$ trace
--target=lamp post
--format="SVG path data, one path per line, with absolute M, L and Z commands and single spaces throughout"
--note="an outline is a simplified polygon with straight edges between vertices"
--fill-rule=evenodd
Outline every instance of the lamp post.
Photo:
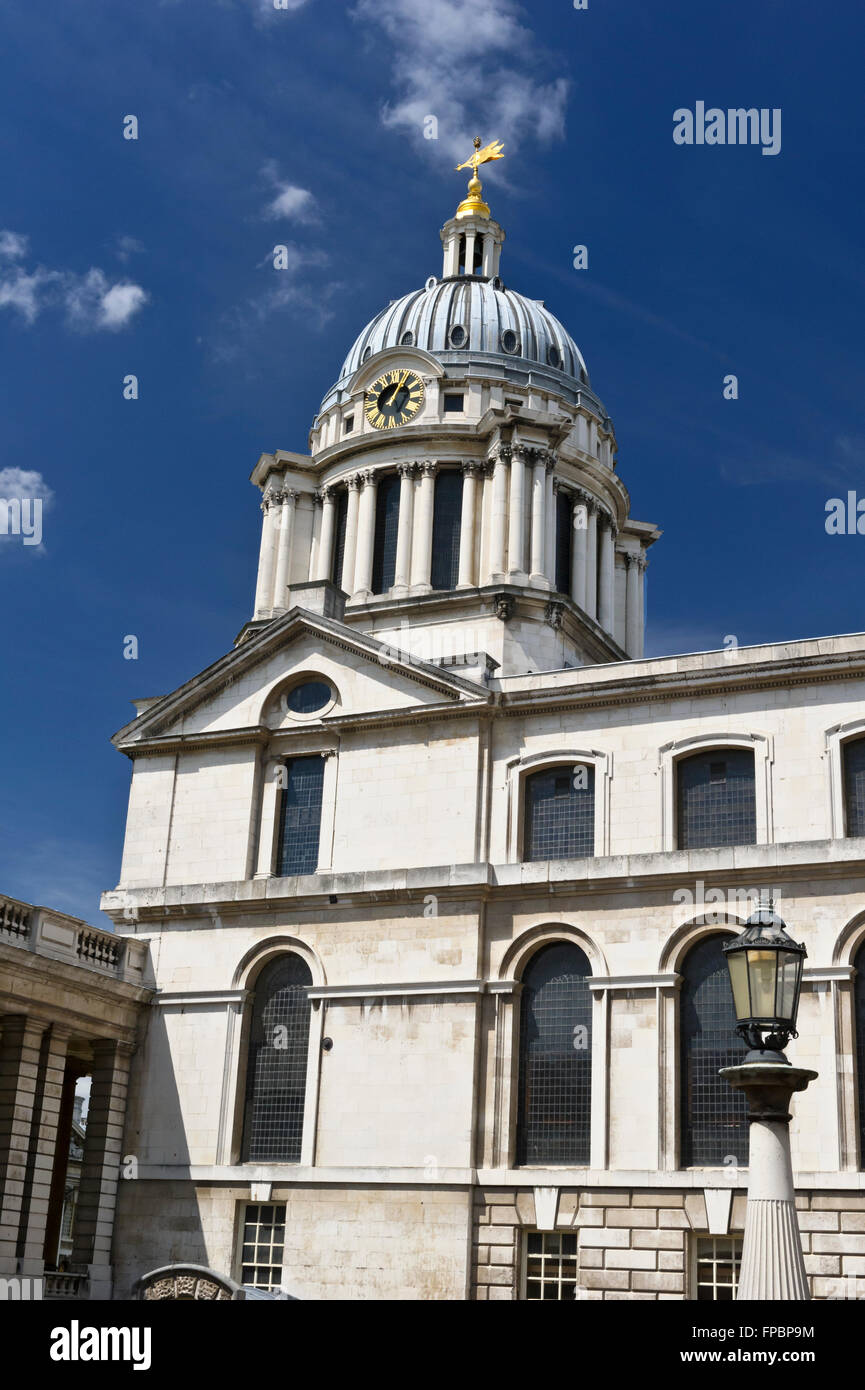
M 806 947 L 790 939 L 770 900 L 761 903 L 748 920 L 742 934 L 723 947 L 729 970 L 739 1033 L 750 1048 L 741 1065 L 719 1071 L 734 1089 L 743 1090 L 749 1103 L 749 1179 L 738 1300 L 806 1300 L 810 1299 L 796 1211 L 789 1138 L 791 1094 L 805 1090 L 818 1073 L 792 1066 L 782 1050 L 794 1036 Z

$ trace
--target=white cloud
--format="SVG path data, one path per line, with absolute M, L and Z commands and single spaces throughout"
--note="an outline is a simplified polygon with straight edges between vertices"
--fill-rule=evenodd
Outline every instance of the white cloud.
M 471 150 L 463 146 L 476 134 L 517 142 L 525 136 L 547 141 L 563 135 L 568 84 L 564 76 L 546 79 L 538 74 L 544 61 L 531 31 L 521 21 L 522 9 L 512 0 L 415 0 L 359 0 L 352 14 L 358 21 L 381 26 L 392 41 L 390 56 L 397 89 L 396 99 L 383 107 L 382 120 L 390 127 L 406 130 L 420 144 L 435 144 L 424 139 L 423 119 L 432 114 L 438 119 L 438 138 L 463 159 Z
M 13 260 L 21 258 L 27 251 L 29 239 L 25 236 L 8 230 L 1 230 L 0 235 L 0 258 Z
M 124 263 L 133 255 L 143 253 L 146 249 L 144 245 L 134 237 L 128 236 L 123 236 L 117 239 L 115 250 L 115 254 L 119 260 Z
M 85 275 L 71 280 L 65 288 L 65 300 L 68 319 L 73 326 L 82 331 L 93 331 L 102 329 L 116 331 L 125 326 L 148 299 L 146 292 L 138 285 L 127 282 L 110 283 L 102 271 L 94 268 Z
M 282 219 L 303 222 L 311 222 L 317 220 L 317 203 L 311 191 L 290 183 L 280 177 L 276 163 L 271 160 L 266 162 L 261 171 L 263 179 L 271 185 L 274 195 L 263 210 L 262 215 L 269 220 Z
M 4 229 L 0 233 L 0 256 L 16 263 L 0 271 L 0 307 L 16 311 L 25 322 L 31 325 L 46 308 L 59 307 L 65 308 L 68 323 L 80 331 L 116 331 L 124 327 L 150 297 L 141 286 L 125 280 L 111 282 L 102 269 L 92 268 L 84 274 L 38 266 L 29 271 L 17 263 L 27 250 L 28 238 Z

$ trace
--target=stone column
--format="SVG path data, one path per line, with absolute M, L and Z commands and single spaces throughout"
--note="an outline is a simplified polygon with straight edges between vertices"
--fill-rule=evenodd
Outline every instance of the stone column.
M 638 640 L 636 656 L 643 657 L 645 648 L 645 574 L 648 564 L 648 558 L 644 554 L 639 557 L 637 569 L 639 574 L 638 585 L 639 592 L 638 607 Z
M 642 612 L 642 594 L 640 556 L 632 552 L 626 552 L 624 557 L 627 570 L 626 599 L 626 649 L 632 658 L 640 655 L 640 632 Z
M 414 488 L 414 464 L 403 463 L 397 466 L 400 480 L 399 510 L 393 593 L 396 597 L 407 594 L 410 578 Z
M 255 603 L 255 617 L 259 618 L 269 616 L 273 605 L 273 584 L 276 559 L 276 532 L 275 519 L 281 497 L 280 492 L 270 491 L 262 497 L 261 508 L 263 515 L 260 551 Z
M 605 632 L 612 633 L 614 623 L 613 600 L 614 552 L 615 527 L 610 516 L 605 513 L 601 519 L 598 610 L 598 622 Z
M 357 551 L 353 592 L 355 597 L 362 600 L 368 600 L 372 595 L 372 574 L 374 550 L 376 511 L 377 475 L 371 470 L 365 470 L 360 474 L 361 488 L 359 511 Z
M 268 759 L 265 763 L 262 776 L 261 807 L 257 853 L 257 864 L 254 878 L 259 879 L 268 878 L 276 872 L 276 841 L 280 795 L 283 784 L 285 763 L 283 759 Z
M 41 1046 L 47 1023 L 22 1015 L 3 1017 L 0 1045 L 0 1275 L 15 1275 L 18 1271 L 18 1236 L 26 1197 L 28 1159 L 37 1103 Z
M 85 1134 L 84 1153 L 73 1240 L 71 1264 L 85 1269 L 90 1277 L 90 1299 L 111 1298 L 111 1240 L 117 1188 L 123 1151 L 123 1135 L 131 1046 L 113 1039 L 101 1039 L 92 1044 L 93 1058 L 91 1095 Z
M 476 237 L 476 232 L 472 230 L 466 233 L 465 268 L 465 274 L 470 276 L 473 272 L 474 260 L 474 253 Z
M 38 1277 L 44 1272 L 46 1235 L 53 1172 L 56 1160 L 60 1159 L 65 1165 L 66 1155 L 57 1155 L 58 1131 L 68 1044 L 70 1029 L 53 1024 L 44 1034 L 41 1042 L 36 1093 L 27 1164 L 26 1187 L 19 1237 L 19 1271 L 23 1276 Z M 56 1250 L 51 1255 L 52 1264 Z
M 353 594 L 358 535 L 359 491 L 360 480 L 358 475 L 353 475 L 346 480 L 348 492 L 348 500 L 341 581 L 340 586 L 349 596 Z
M 744 1091 L 749 1104 L 749 1150 L 748 1189 L 742 1257 L 737 1301 L 810 1301 L 796 1210 L 789 1137 L 791 1094 L 805 1090 L 818 1073 L 779 1062 L 746 1062 L 741 1065 L 721 1069 L 720 1073 L 734 1089 Z
M 530 582 L 541 587 L 550 587 L 546 574 L 546 539 L 547 455 L 542 450 L 534 454 L 532 473 Z
M 585 611 L 590 618 L 597 619 L 598 576 L 597 541 L 598 507 L 593 497 L 588 499 L 587 506 L 586 574 L 586 598 Z
M 554 455 L 548 454 L 546 458 L 546 494 L 545 503 L 546 525 L 545 556 L 544 572 L 552 588 L 555 588 L 556 568 L 556 534 L 557 512 L 554 471 L 556 459 Z
M 572 516 L 571 579 L 571 596 L 579 608 L 586 612 L 587 598 L 587 528 L 588 524 L 587 495 L 580 490 L 575 495 Z
M 277 537 L 277 556 L 275 572 L 273 607 L 276 612 L 285 611 L 288 605 L 288 582 L 294 519 L 298 493 L 292 489 L 284 489 L 281 495 L 282 501 L 276 515 Z
M 510 485 L 508 529 L 508 565 L 507 578 L 510 583 L 526 584 L 527 579 L 525 568 L 525 489 L 526 449 L 515 445 L 512 451 Z
M 474 559 L 478 481 L 481 469 L 477 461 L 467 461 L 462 464 L 463 481 L 458 574 L 457 588 L 468 588 L 475 586 L 475 570 Z
M 412 547 L 411 588 L 414 593 L 431 592 L 431 564 L 436 462 L 427 460 L 419 464 L 419 477 L 416 487 L 414 511 L 414 523 Z
M 487 582 L 500 582 L 505 579 L 505 550 L 508 485 L 507 471 L 511 456 L 510 446 L 502 445 L 492 454 L 493 474 L 490 531 L 490 543 Z
M 321 506 L 322 511 L 318 545 L 314 562 L 315 568 L 309 578 L 330 581 L 332 574 L 336 512 L 336 500 L 333 488 L 325 486 L 315 494 L 315 502 Z

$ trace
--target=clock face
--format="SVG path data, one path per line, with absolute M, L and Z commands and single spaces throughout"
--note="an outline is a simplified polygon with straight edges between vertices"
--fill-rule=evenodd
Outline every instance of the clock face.
M 424 390 L 422 381 L 413 371 L 402 369 L 383 373 L 365 393 L 364 406 L 366 417 L 375 428 L 384 429 L 403 425 L 411 421 L 419 411 L 424 399 Z

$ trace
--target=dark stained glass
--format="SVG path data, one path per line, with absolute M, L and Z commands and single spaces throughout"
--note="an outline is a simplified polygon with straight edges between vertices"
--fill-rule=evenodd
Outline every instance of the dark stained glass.
M 298 955 L 284 955 L 263 968 L 256 984 L 248 1055 L 243 1154 L 243 1162 L 299 1162 L 301 1153 L 310 1013 L 311 1009 L 308 992 L 312 979 L 308 966 Z
M 677 764 L 677 824 L 679 849 L 692 849 L 756 843 L 756 826 L 754 756 L 752 750 L 720 749 L 683 759 Z
M 594 854 L 595 786 L 594 767 L 589 765 L 566 766 L 542 770 L 527 776 L 525 788 L 525 818 L 523 860 L 527 862 L 590 857 Z
M 592 971 L 585 953 L 574 944 L 562 942 L 543 947 L 533 956 L 523 976 L 520 1022 L 520 1058 L 517 1137 L 517 1163 L 532 1165 L 548 1163 L 587 1166 L 590 1156 L 591 1076 L 591 999 L 588 983 Z
M 342 587 L 342 572 L 345 548 L 348 501 L 348 490 L 344 488 L 338 493 L 336 503 L 335 533 L 332 572 L 331 576 L 332 582 L 339 587 Z
M 846 832 L 848 836 L 865 836 L 865 738 L 846 743 L 843 750 L 846 817 Z
M 431 582 L 433 590 L 450 590 L 456 587 L 458 577 L 463 480 L 462 471 L 445 470 L 438 473 L 435 480 L 432 547 Z
M 681 1157 L 682 1167 L 724 1167 L 731 1159 L 745 1167 L 748 1162 L 748 1108 L 743 1092 L 733 1090 L 718 1072 L 723 1067 L 741 1064 L 746 1050 L 735 1031 L 736 1019 L 728 969 L 721 949 L 726 935 L 716 933 L 698 942 L 687 955 L 682 970 L 684 981 L 680 995 Z
M 572 545 L 572 528 L 573 509 L 570 495 L 559 490 L 556 497 L 556 534 L 555 575 L 556 591 L 565 594 L 570 594 L 570 584 Z
M 314 874 L 317 867 L 321 817 L 324 759 L 319 754 L 292 759 L 285 764 L 285 785 L 282 790 L 281 799 L 277 874 L 281 876 L 296 874 Z
M 389 474 L 380 479 L 377 486 L 374 548 L 372 578 L 372 591 L 376 594 L 385 593 L 394 585 L 400 496 L 400 477 L 396 474 Z

